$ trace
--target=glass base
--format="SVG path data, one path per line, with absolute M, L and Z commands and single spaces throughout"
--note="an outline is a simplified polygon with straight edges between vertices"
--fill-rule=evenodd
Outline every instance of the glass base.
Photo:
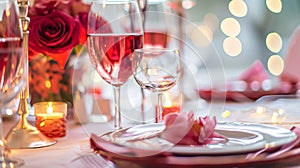
M 6 155 L 6 156 L 1 158 L 0 162 L 1 166 L 0 167 L 3 168 L 13 168 L 20 167 L 24 165 L 24 161 L 21 159 L 10 157 Z

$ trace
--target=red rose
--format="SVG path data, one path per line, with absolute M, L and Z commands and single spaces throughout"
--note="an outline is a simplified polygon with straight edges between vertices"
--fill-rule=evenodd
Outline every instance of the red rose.
M 29 50 L 30 48 L 29 57 L 30 61 L 37 53 L 47 55 L 51 57 L 58 62 L 60 66 L 64 66 L 67 60 L 70 53 L 75 46 L 85 41 L 86 35 L 86 31 L 77 19 L 75 19 L 68 15 L 64 13 L 57 11 L 52 11 L 50 14 L 42 16 L 36 16 L 32 17 L 30 22 L 29 45 Z
M 82 25 L 85 29 L 86 30 L 87 30 L 88 18 L 88 13 L 86 12 L 82 12 L 78 13 L 78 14 L 76 18 L 77 19 L 79 20 Z

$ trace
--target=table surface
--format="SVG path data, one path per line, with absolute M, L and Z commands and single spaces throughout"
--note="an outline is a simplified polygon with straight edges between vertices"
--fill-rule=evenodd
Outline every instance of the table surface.
M 89 138 L 91 133 L 102 134 L 107 132 L 113 130 L 113 122 L 100 123 L 96 123 L 76 124 L 73 119 L 68 119 L 67 124 L 67 135 L 61 138 L 57 138 L 57 143 L 51 146 L 41 148 L 27 149 L 11 149 L 11 156 L 23 159 L 25 163 L 22 167 L 26 168 L 45 167 L 54 167 L 58 168 L 63 167 L 72 167 L 74 168 L 87 167 L 87 164 L 84 160 L 80 159 L 80 156 L 86 153 L 87 154 L 91 152 L 89 144 Z M 216 116 L 218 121 L 222 120 L 229 121 L 239 121 L 242 119 L 249 118 L 245 115 L 247 115 L 253 118 L 252 113 L 247 112 L 252 111 L 258 106 L 252 102 L 242 103 L 207 103 L 202 100 L 199 100 L 186 103 L 183 108 L 184 111 L 191 111 L 189 110 L 197 111 L 199 115 L 212 115 Z M 8 120 L 4 120 L 4 133 L 6 134 L 13 126 L 17 122 L 13 119 Z M 136 125 L 137 123 L 130 120 L 126 117 L 128 113 L 125 112 L 123 119 L 123 127 L 131 126 L 132 125 Z M 280 126 L 287 128 L 291 127 L 290 123 L 285 125 L 281 124 Z M 137 113 L 133 115 L 139 116 Z M 296 121 L 293 125 L 297 125 Z M 299 166 L 300 168 L 300 161 Z

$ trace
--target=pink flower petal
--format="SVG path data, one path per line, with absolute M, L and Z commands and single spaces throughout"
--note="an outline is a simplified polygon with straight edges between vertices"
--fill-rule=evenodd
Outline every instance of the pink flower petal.
M 164 121 L 166 126 L 166 128 L 163 132 L 161 136 L 165 139 L 175 144 L 176 144 L 179 142 L 187 135 L 191 128 L 193 124 L 194 120 L 194 115 L 191 111 L 190 113 L 173 113 L 169 114 L 164 117 Z
M 203 118 L 199 118 L 200 122 L 200 123 L 202 126 L 198 139 L 198 140 L 200 143 L 204 143 L 206 141 L 213 135 L 216 125 L 216 119 L 214 116 L 211 120 L 209 117 L 210 116 L 207 116 Z
M 164 120 L 166 127 L 164 131 L 162 132 L 161 137 L 175 144 L 180 145 L 202 145 L 208 143 L 212 138 L 215 134 L 214 135 L 214 131 L 216 124 L 216 119 L 214 116 L 211 120 L 208 116 L 201 118 L 201 117 L 196 120 L 194 119 L 194 115 L 193 111 L 188 113 L 172 113 L 165 116 L 165 120 Z

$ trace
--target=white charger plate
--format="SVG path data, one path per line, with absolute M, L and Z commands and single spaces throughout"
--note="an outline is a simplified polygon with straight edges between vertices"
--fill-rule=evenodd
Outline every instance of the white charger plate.
M 173 144 L 162 138 L 157 136 L 165 127 L 163 123 L 140 125 L 116 131 L 102 135 L 103 138 L 119 145 L 145 150 L 156 150 L 167 151 L 175 154 L 184 155 L 214 155 L 237 154 L 253 152 L 265 148 L 279 147 L 290 142 L 294 141 L 297 137 L 295 133 L 287 129 L 277 127 L 268 125 L 252 123 L 234 122 L 219 122 L 215 130 L 227 138 L 227 140 L 222 140 L 215 143 L 199 146 L 177 145 Z

